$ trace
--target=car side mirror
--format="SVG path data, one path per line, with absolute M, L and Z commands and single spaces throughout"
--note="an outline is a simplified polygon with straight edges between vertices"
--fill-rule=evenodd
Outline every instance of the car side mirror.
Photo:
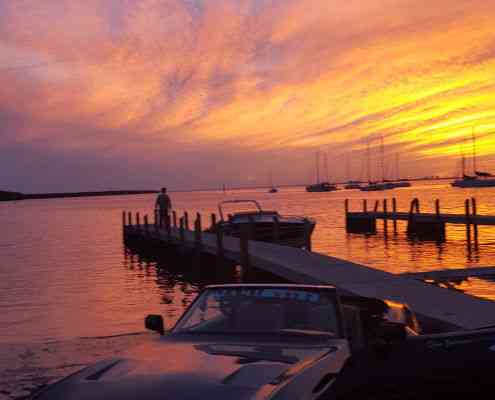
M 406 340 L 407 335 L 406 331 L 406 327 L 404 324 L 400 323 L 386 322 L 382 322 L 378 329 L 378 337 L 388 343 Z
M 146 329 L 158 332 L 160 335 L 164 335 L 165 330 L 164 327 L 163 317 L 160 315 L 155 315 L 151 314 L 146 316 L 145 321 L 145 327 Z

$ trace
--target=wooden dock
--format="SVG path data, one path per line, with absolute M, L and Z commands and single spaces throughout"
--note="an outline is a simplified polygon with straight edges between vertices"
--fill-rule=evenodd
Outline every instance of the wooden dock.
M 174 212 L 172 220 L 162 226 L 155 221 L 152 225 L 144 217 L 144 224 L 140 223 L 138 214 L 136 218 L 136 223 L 132 223 L 130 213 L 123 213 L 123 229 L 125 241 L 144 244 L 155 244 L 157 249 L 164 249 L 168 246 L 176 246 L 193 251 L 210 254 L 227 259 L 240 264 L 245 269 L 253 267 L 267 271 L 297 283 L 320 284 L 333 284 L 345 293 L 381 298 L 407 303 L 419 315 L 426 321 L 433 321 L 436 326 L 442 329 L 474 329 L 495 325 L 495 302 L 481 299 L 461 293 L 440 288 L 408 277 L 396 275 L 344 260 L 297 248 L 282 246 L 271 243 L 250 240 L 246 237 L 237 238 L 223 235 L 219 232 L 212 234 L 201 231 L 201 219 L 199 213 L 194 222 L 194 230 L 188 230 L 188 215 L 181 218 L 178 225 Z
M 435 200 L 435 212 L 431 213 L 420 212 L 420 203 L 418 199 L 413 199 L 408 212 L 401 212 L 397 210 L 396 199 L 392 198 L 390 203 L 386 198 L 380 203 L 377 199 L 372 210 L 368 210 L 367 200 L 363 200 L 362 211 L 350 211 L 349 201 L 345 200 L 345 210 L 346 230 L 350 233 L 376 233 L 377 227 L 377 220 L 382 220 L 385 234 L 388 232 L 389 222 L 392 223 L 394 233 L 397 234 L 397 221 L 407 221 L 407 234 L 411 236 L 415 236 L 419 238 L 439 240 L 445 240 L 447 224 L 465 225 L 466 231 L 466 239 L 469 249 L 472 242 L 478 245 L 478 226 L 495 226 L 495 216 L 489 215 L 478 215 L 476 198 L 466 199 L 464 203 L 464 214 L 442 213 L 440 207 L 440 200 Z

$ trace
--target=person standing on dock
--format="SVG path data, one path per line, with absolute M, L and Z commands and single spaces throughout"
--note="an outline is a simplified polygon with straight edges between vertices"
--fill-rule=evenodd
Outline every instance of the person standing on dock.
M 164 186 L 164 188 L 162 188 L 160 193 L 157 197 L 155 203 L 155 210 L 157 210 L 159 215 L 160 223 L 159 221 L 160 226 L 163 226 L 166 221 L 168 220 L 169 212 L 172 206 L 171 204 L 171 200 L 167 193 L 166 194 L 167 190 Z

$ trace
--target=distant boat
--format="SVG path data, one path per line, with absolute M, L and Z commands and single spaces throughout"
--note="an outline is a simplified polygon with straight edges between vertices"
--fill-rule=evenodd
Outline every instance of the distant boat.
M 273 184 L 272 174 L 271 172 L 269 176 L 270 180 L 270 188 L 268 192 L 269 193 L 277 193 L 278 191 L 278 190 Z
M 357 181 L 348 181 L 344 186 L 345 189 L 350 189 L 348 190 L 355 189 L 360 189 L 361 187 L 361 183 Z
M 388 185 L 385 183 L 377 183 L 369 182 L 368 185 L 364 186 L 361 186 L 359 189 L 362 191 L 381 191 L 391 188 L 386 186 Z
M 476 158 L 476 143 L 475 136 L 474 127 L 472 127 L 472 159 L 474 175 L 467 175 L 465 165 L 465 156 L 466 155 L 462 154 L 462 178 L 458 179 L 451 183 L 452 187 L 469 188 L 474 188 L 495 187 L 495 176 L 490 173 L 482 171 L 477 171 Z
M 316 183 L 306 186 L 306 192 L 329 192 L 338 190 L 337 186 L 328 182 L 328 167 L 327 158 L 324 159 L 325 163 L 326 173 L 327 177 L 327 181 L 323 182 L 320 182 L 319 165 L 320 158 L 319 155 L 319 150 L 316 154 Z
M 333 184 L 331 184 L 327 182 L 322 182 L 314 184 L 313 184 L 306 186 L 306 191 L 309 192 L 327 192 L 334 191 L 338 190 L 337 186 Z

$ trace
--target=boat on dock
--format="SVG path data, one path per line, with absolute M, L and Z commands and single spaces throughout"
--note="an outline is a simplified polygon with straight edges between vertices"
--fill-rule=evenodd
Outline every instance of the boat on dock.
M 357 181 L 349 181 L 344 185 L 344 189 L 352 190 L 355 189 L 360 189 L 361 187 L 361 182 Z
M 258 202 L 254 200 L 229 200 L 221 202 L 218 206 L 220 220 L 216 225 L 208 229 L 207 232 L 215 232 L 218 228 L 222 229 L 225 235 L 240 237 L 242 227 L 248 224 L 252 224 L 253 231 L 251 233 L 254 240 L 268 242 L 274 242 L 274 231 L 278 230 L 278 238 L 277 243 L 282 245 L 296 247 L 304 247 L 306 243 L 306 237 L 311 235 L 314 230 L 316 223 L 313 219 L 301 216 L 294 216 L 282 215 L 275 211 L 269 211 L 263 210 Z M 225 206 L 231 204 L 243 204 L 254 205 L 255 210 L 241 211 L 231 214 L 225 215 Z

